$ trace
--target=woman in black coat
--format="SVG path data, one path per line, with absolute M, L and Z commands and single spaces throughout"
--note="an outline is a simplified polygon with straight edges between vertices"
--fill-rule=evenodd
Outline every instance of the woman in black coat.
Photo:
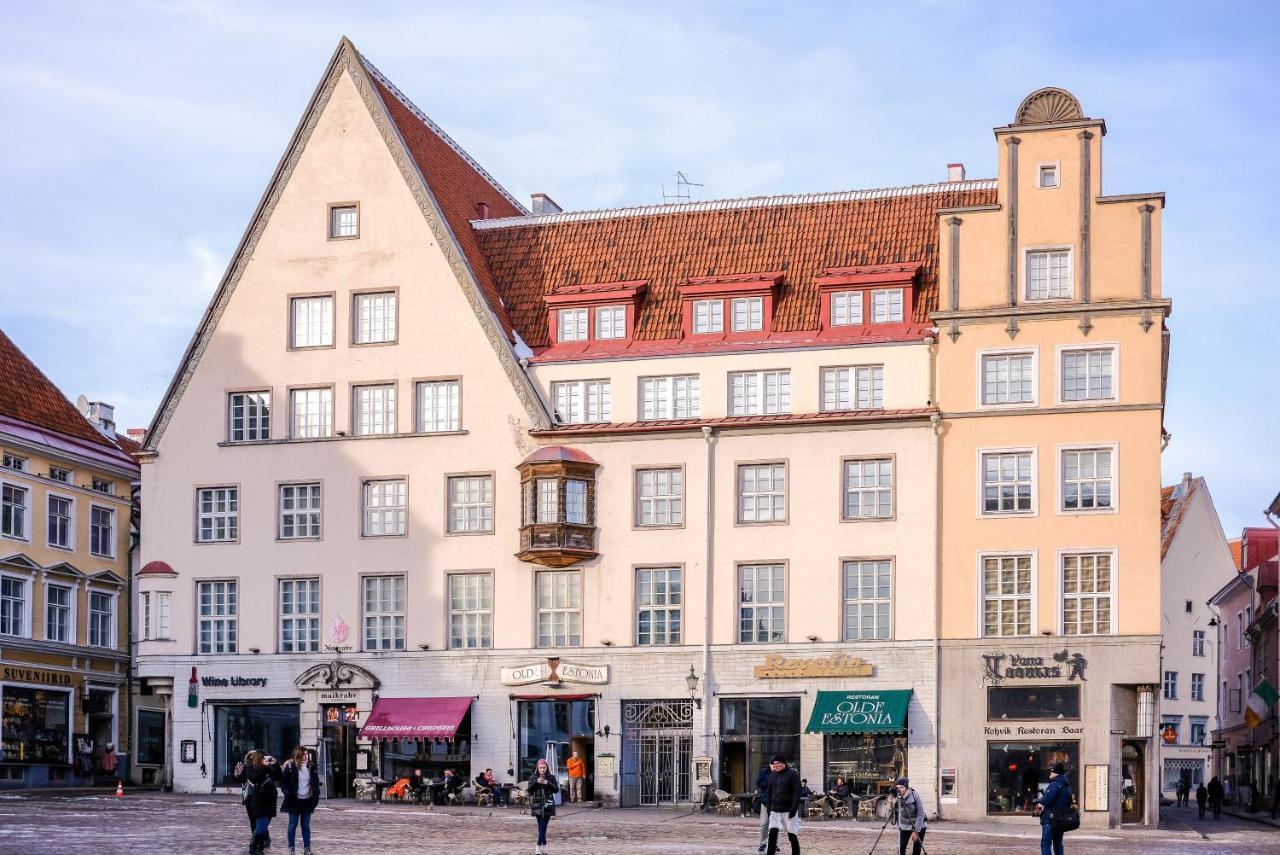
M 281 808 L 289 817 L 287 835 L 289 855 L 294 855 L 297 827 L 301 824 L 304 850 L 304 855 L 311 855 L 311 816 L 318 804 L 320 783 L 314 755 L 304 747 L 297 746 L 290 760 L 285 763 L 282 772 L 281 790 L 284 796 Z
M 262 751 L 254 750 L 247 753 L 244 761 L 235 765 L 234 779 L 246 785 L 243 794 L 243 801 L 254 823 L 254 833 L 250 843 L 250 855 L 263 855 L 267 841 L 270 822 L 277 812 L 277 783 L 281 777 L 281 772 L 274 758 L 265 756 Z
M 557 779 L 549 770 L 549 765 L 544 758 L 537 762 L 535 773 L 528 789 L 530 812 L 536 818 L 538 827 L 538 837 L 535 855 L 546 855 L 546 834 L 549 821 L 556 813 L 555 796 L 560 789 Z

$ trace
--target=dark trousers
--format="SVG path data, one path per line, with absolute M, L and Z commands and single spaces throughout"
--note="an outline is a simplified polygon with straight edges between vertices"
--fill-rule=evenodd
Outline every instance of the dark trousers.
M 1212 800 L 1210 805 L 1215 819 L 1220 819 L 1221 811 L 1221 800 Z
M 535 816 L 537 823 L 538 833 L 537 846 L 546 845 L 546 833 L 551 816 L 545 815 Z
M 912 834 L 912 830 L 907 830 L 899 829 L 899 855 L 905 855 Z M 923 848 L 923 840 L 927 829 L 919 831 L 917 841 L 912 845 L 912 855 L 921 855 Z
M 1054 831 L 1051 825 L 1045 822 L 1042 826 L 1041 855 L 1063 855 L 1063 833 Z
M 1204 819 L 1206 814 L 1206 803 L 1202 801 L 1197 801 L 1199 819 Z
M 777 851 L 779 830 L 778 828 L 771 828 L 769 831 L 767 855 L 776 855 Z M 791 851 L 792 855 L 800 855 L 800 847 L 798 837 L 794 834 L 788 833 L 787 836 L 790 843 Z

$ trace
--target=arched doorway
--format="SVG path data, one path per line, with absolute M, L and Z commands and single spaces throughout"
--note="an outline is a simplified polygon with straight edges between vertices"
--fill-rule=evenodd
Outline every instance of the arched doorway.
M 1144 749 L 1141 743 L 1125 742 L 1122 751 L 1121 786 L 1121 821 L 1125 824 L 1140 824 L 1145 822 L 1145 792 L 1146 788 L 1145 775 Z

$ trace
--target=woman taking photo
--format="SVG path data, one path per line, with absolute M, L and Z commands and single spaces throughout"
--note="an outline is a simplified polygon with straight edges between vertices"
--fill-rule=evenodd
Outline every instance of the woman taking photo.
M 538 827 L 538 837 L 535 851 L 536 855 L 547 855 L 546 832 L 550 820 L 555 814 L 555 797 L 560 789 L 557 779 L 550 772 L 546 759 L 540 759 L 537 764 L 534 776 L 530 782 L 528 790 L 531 814 L 536 818 Z
M 292 757 L 283 767 L 281 789 L 284 795 L 281 809 L 289 815 L 287 838 L 289 855 L 295 855 L 296 828 L 301 824 L 304 855 L 311 855 L 311 816 L 317 806 L 319 797 L 319 780 L 316 765 L 310 751 L 300 745 L 294 751 Z
M 242 800 L 254 823 L 253 836 L 250 842 L 250 855 L 262 855 L 267 845 L 270 821 L 277 813 L 277 789 L 276 782 L 280 780 L 281 772 L 274 757 L 265 756 L 262 751 L 252 750 L 246 754 L 244 761 L 235 765 L 234 780 L 243 783 Z

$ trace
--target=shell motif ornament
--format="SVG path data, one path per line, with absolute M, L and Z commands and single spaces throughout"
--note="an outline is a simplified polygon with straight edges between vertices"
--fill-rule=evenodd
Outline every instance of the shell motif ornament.
M 1069 91 L 1054 87 L 1046 87 L 1033 92 L 1022 101 L 1015 115 L 1014 125 L 1027 125 L 1070 121 L 1085 118 L 1079 102 Z

